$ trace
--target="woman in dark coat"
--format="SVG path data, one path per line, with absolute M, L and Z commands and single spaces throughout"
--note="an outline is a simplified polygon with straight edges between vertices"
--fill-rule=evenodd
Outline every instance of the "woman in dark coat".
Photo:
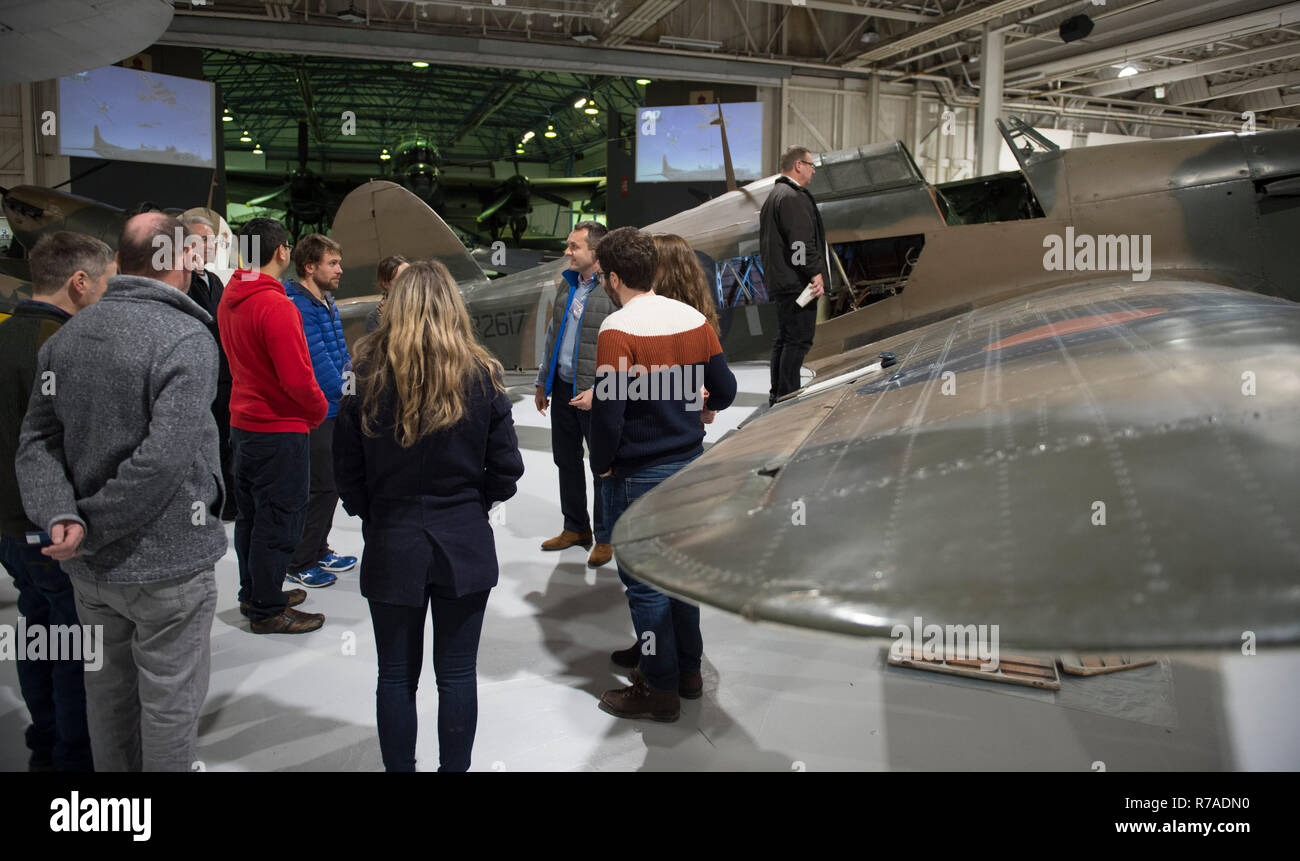
M 488 508 L 513 496 L 523 469 L 501 367 L 475 339 L 466 308 L 447 269 L 438 262 L 416 262 L 394 280 L 378 330 L 357 341 L 357 392 L 341 400 L 334 438 L 335 476 L 345 510 L 362 519 L 365 545 L 360 574 L 361 592 L 369 600 L 378 654 L 377 717 L 383 762 L 388 771 L 414 771 L 417 726 L 416 693 L 422 664 L 424 617 L 432 612 L 435 668 L 439 698 L 438 719 L 440 771 L 465 771 L 469 766 L 477 716 L 476 656 L 486 602 L 499 574 Z

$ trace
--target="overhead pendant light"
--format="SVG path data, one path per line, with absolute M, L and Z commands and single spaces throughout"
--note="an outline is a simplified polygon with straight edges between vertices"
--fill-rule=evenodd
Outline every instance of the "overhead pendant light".
M 521 155 L 525 153 L 524 147 L 522 145 L 518 145 L 515 150 L 515 153 Z
M 247 143 L 252 141 L 250 134 L 245 130 L 240 137 L 239 140 L 241 142 Z
M 227 109 L 223 111 L 222 122 L 233 122 L 234 118 Z
M 590 102 L 584 109 L 584 113 L 590 115 L 595 115 L 600 111 L 597 107 L 594 102 Z
M 638 85 L 645 86 L 651 83 L 651 80 L 646 78 L 639 78 L 635 80 Z
M 260 146 L 260 144 L 256 144 L 252 151 L 253 154 L 260 155 L 264 152 Z
M 411 65 L 416 68 L 427 68 L 429 65 L 429 63 L 425 61 L 412 61 Z
M 544 133 L 543 137 L 550 138 L 555 138 L 557 134 L 554 129 L 553 125 L 548 124 L 547 129 Z
M 573 106 L 576 109 L 581 109 L 587 104 L 588 100 L 586 97 L 580 97 L 574 101 Z
M 1138 74 L 1139 71 L 1137 67 L 1132 64 L 1125 64 L 1119 71 L 1117 77 L 1121 78 L 1130 77 Z
M 386 161 L 392 159 L 387 148 L 383 148 L 379 157 L 381 161 Z
M 535 132 L 529 130 L 523 135 L 522 139 L 522 143 L 526 143 L 535 137 Z

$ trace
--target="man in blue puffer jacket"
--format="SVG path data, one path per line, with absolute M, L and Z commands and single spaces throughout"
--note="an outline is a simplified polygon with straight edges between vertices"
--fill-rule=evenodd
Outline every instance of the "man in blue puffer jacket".
M 285 280 L 286 294 L 300 313 L 317 383 L 329 404 L 326 420 L 310 432 L 310 491 L 306 526 L 290 563 L 287 578 L 307 587 L 324 587 L 336 582 L 337 574 L 356 566 L 356 556 L 338 556 L 329 548 L 328 537 L 339 498 L 333 472 L 332 442 L 338 405 L 351 370 L 351 362 L 338 312 L 331 295 L 338 286 L 341 275 L 341 246 L 321 234 L 309 234 L 293 247 L 292 258 L 298 278 Z

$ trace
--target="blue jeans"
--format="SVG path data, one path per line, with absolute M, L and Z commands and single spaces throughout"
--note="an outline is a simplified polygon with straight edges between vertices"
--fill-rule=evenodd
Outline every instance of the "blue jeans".
M 618 573 L 625 586 L 633 623 L 641 649 L 640 670 L 652 689 L 677 691 L 681 674 L 699 672 L 703 650 L 699 607 L 668 596 L 634 579 L 619 564 Z M 604 480 L 607 522 L 612 527 L 634 501 L 690 463 L 686 460 L 649 467 L 624 478 L 608 477 Z
M 426 588 L 426 602 L 431 608 L 434 630 L 433 658 L 438 694 L 438 726 L 440 771 L 464 772 L 469 768 L 477 720 L 476 658 L 489 589 L 457 597 L 452 589 L 430 583 Z M 414 772 L 417 725 L 416 695 L 423 662 L 425 606 L 413 607 L 373 601 L 369 602 L 375 634 L 378 660 L 377 719 L 382 759 L 387 771 Z
M 87 719 L 83 666 L 81 660 L 20 660 L 16 666 L 21 692 L 33 721 L 26 731 L 26 744 L 31 751 L 30 764 L 34 766 L 52 766 L 59 771 L 94 771 Z M 0 560 L 13 576 L 19 593 L 18 610 L 29 626 L 79 625 L 72 584 L 57 562 L 42 554 L 39 547 L 23 544 L 17 538 L 0 537 Z

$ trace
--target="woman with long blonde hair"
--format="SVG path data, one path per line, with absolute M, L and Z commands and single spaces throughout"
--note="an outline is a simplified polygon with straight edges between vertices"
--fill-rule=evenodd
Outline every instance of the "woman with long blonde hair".
M 713 290 L 693 250 L 683 237 L 673 234 L 657 234 L 653 237 L 658 257 L 658 261 L 652 289 L 655 294 L 676 300 L 691 306 L 704 315 L 717 335 L 721 332 Z
M 488 510 L 514 495 L 523 468 L 500 364 L 475 340 L 468 312 L 450 275 L 442 263 L 419 260 L 394 279 L 378 329 L 358 341 L 355 353 L 356 391 L 341 400 L 334 441 L 335 477 L 346 511 L 362 519 L 365 544 L 360 573 L 361 593 L 369 600 L 378 657 L 377 715 L 382 760 L 389 771 L 414 771 L 417 722 L 415 699 L 420 675 L 425 613 L 433 617 L 433 661 L 437 681 L 440 771 L 468 770 L 477 719 L 476 659 L 485 606 L 499 573 Z

